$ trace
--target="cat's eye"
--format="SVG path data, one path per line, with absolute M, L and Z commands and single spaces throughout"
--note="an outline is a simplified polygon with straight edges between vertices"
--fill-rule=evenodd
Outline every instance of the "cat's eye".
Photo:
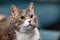
M 23 16 L 19 17 L 22 19 L 25 19 L 25 17 Z
M 32 18 L 34 16 L 32 15 L 29 17 Z

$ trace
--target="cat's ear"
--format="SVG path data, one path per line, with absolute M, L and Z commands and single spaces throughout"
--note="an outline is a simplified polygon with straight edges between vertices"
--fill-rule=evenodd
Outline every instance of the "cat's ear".
M 34 14 L 34 6 L 33 2 L 31 2 L 26 11 L 27 12 L 28 12 L 32 14 Z
M 20 10 L 14 5 L 12 5 L 11 8 L 11 14 L 13 18 L 16 18 L 20 12 L 22 10 Z

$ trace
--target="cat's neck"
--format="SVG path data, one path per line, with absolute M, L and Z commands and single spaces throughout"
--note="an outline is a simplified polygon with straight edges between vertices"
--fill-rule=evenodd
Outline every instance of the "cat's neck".
M 18 34 L 34 34 L 35 33 L 35 29 L 32 29 L 34 30 L 22 32 L 16 30 L 14 31 Z

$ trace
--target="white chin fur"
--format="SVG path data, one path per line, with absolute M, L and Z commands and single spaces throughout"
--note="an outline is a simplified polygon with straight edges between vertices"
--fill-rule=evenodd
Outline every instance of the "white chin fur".
M 15 30 L 17 37 L 16 36 L 17 40 L 39 40 L 40 39 L 40 35 L 38 29 L 36 28 L 33 30 L 35 31 L 34 35 L 32 36 L 30 36 L 34 33 L 31 32 L 30 34 L 23 33 L 16 31 Z M 32 38 L 29 38 L 30 37 Z

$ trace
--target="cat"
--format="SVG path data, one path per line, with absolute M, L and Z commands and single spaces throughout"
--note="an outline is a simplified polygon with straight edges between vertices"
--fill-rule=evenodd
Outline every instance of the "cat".
M 40 35 L 37 27 L 38 21 L 37 17 L 34 13 L 34 6 L 32 2 L 31 2 L 27 9 L 25 10 L 21 10 L 19 9 L 14 5 L 11 6 L 11 16 L 7 18 L 7 16 L 4 20 L 3 18 L 3 22 L 1 19 L 0 26 L 0 40 L 36 40 L 40 40 Z M 3 32 L 2 33 L 2 31 L 3 31 Z M 3 38 L 4 38 L 5 39 L 3 39 Z

